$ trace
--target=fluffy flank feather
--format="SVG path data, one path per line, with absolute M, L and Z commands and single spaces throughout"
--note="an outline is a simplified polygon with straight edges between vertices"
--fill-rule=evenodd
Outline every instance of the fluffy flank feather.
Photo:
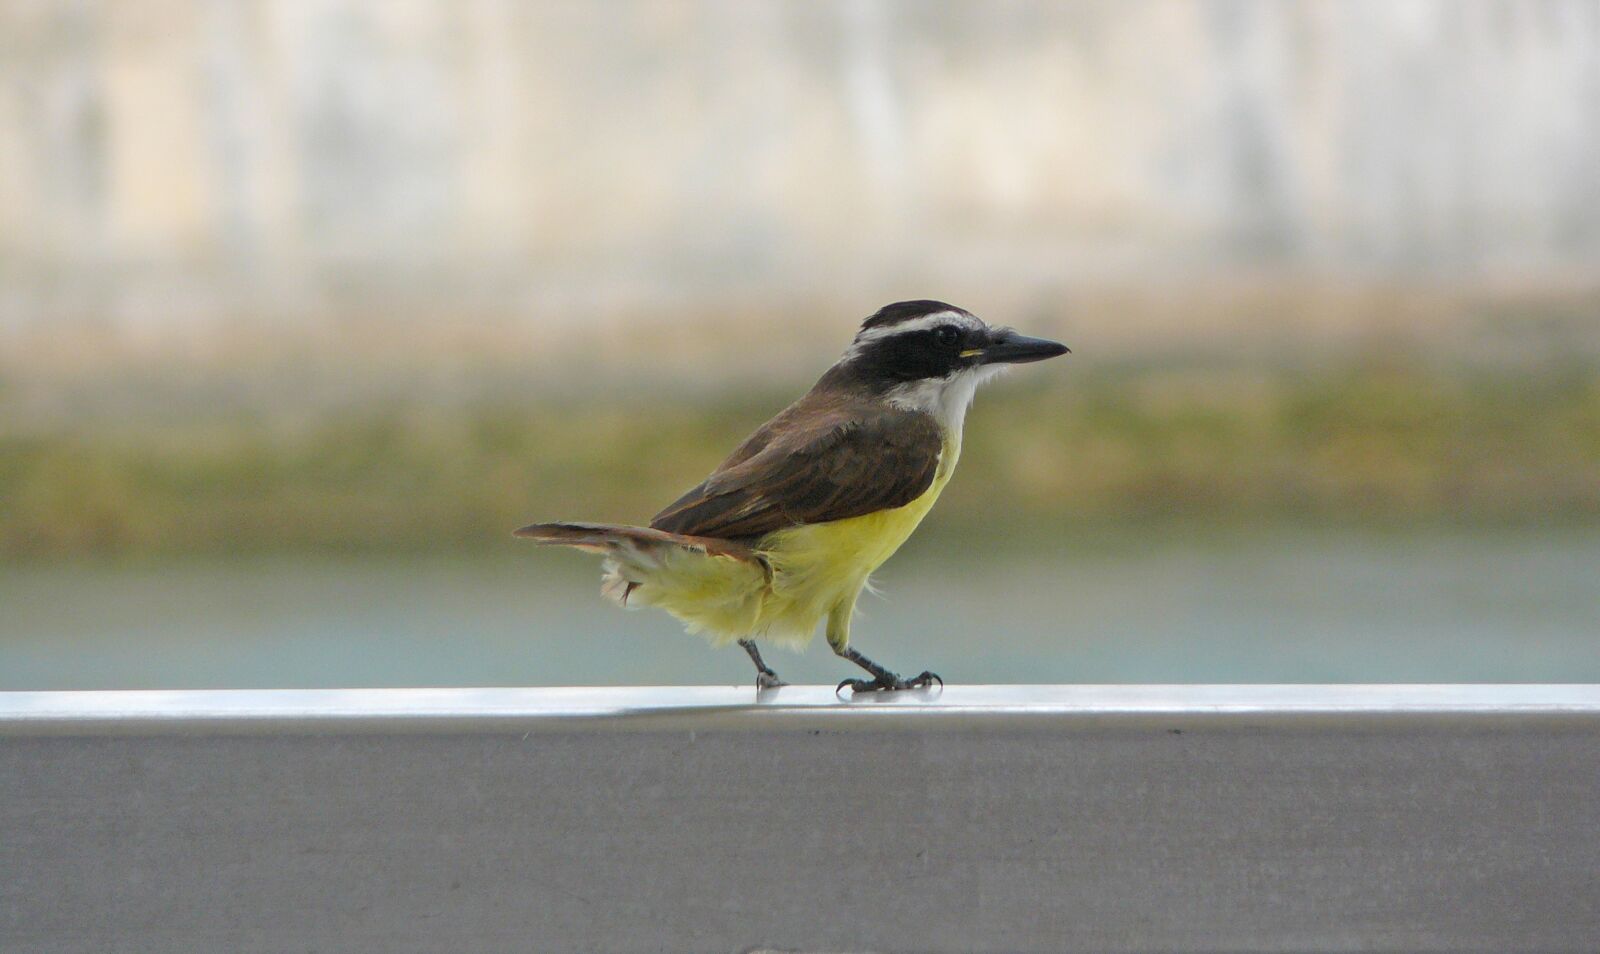
M 751 548 L 735 541 L 673 533 L 644 527 L 588 523 L 564 522 L 531 525 L 515 531 L 515 535 L 546 545 L 567 546 L 604 555 L 601 596 L 628 609 L 635 602 L 666 607 L 670 613 L 681 601 L 711 603 L 711 619 L 700 628 L 735 634 L 754 623 L 751 597 L 771 582 L 772 571 L 766 559 Z M 724 589 L 730 594 L 725 600 L 716 596 Z

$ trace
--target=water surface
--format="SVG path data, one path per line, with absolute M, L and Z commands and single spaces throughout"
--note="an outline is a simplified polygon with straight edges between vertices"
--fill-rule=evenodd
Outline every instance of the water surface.
M 891 667 L 912 672 L 927 668 L 962 682 L 1600 682 L 1600 530 L 1371 532 L 1313 530 L 1219 533 L 1108 529 L 1078 533 L 1067 544 L 1006 547 L 947 534 L 918 537 L 878 575 L 883 598 L 864 597 L 855 629 L 856 646 Z M 517 546 L 492 556 L 446 559 L 240 558 L 148 564 L 24 566 L 0 569 L 0 689 L 642 684 L 747 682 L 750 667 L 738 648 L 714 650 L 656 611 L 623 612 L 598 598 L 596 562 L 579 554 Z M 833 682 L 853 673 L 819 639 L 801 656 L 774 649 L 768 659 L 791 682 Z

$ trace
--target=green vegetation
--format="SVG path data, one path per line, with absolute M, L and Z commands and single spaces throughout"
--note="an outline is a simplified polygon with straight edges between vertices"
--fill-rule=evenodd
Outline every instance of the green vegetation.
M 1592 373 L 1477 373 L 1367 368 L 1339 371 L 1130 370 L 1068 375 L 1043 390 L 1018 377 L 981 395 L 970 425 L 963 466 L 935 517 L 946 528 L 990 526 L 998 513 L 1010 528 L 1130 519 L 1513 522 L 1593 521 L 1600 517 L 1600 380 Z M 661 401 L 634 397 L 592 406 L 561 400 L 469 402 L 446 409 L 398 404 L 354 406 L 294 420 L 232 412 L 189 416 L 172 425 L 86 423 L 0 435 L 0 556 L 11 558 L 126 553 L 200 553 L 294 549 L 429 550 L 503 545 L 511 528 L 533 520 L 568 518 L 638 522 L 703 476 L 730 447 L 791 395 L 721 396 Z

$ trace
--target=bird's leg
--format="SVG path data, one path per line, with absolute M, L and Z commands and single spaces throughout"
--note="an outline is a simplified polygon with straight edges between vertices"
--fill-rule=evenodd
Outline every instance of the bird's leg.
M 847 679 L 840 683 L 835 692 L 848 687 L 854 692 L 896 691 L 926 687 L 936 682 L 942 687 L 944 682 L 937 674 L 926 671 L 908 680 L 883 667 L 849 646 L 833 646 L 837 655 L 858 665 L 874 676 L 872 681 L 861 679 Z
M 944 681 L 934 673 L 926 671 L 910 680 L 906 680 L 863 655 L 849 645 L 850 621 L 854 611 L 855 594 L 842 601 L 830 611 L 826 631 L 827 640 L 835 654 L 863 668 L 875 678 L 871 681 L 860 679 L 845 679 L 836 688 L 836 694 L 848 687 L 854 693 L 904 690 L 924 687 L 936 682 L 942 687 Z
M 758 672 L 757 681 L 757 690 L 775 688 L 787 685 L 764 661 L 757 646 L 752 639 L 742 639 L 737 642 L 748 653 Z

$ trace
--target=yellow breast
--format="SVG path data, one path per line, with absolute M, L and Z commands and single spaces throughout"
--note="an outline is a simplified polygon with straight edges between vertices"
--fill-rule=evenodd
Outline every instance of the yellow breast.
M 809 639 L 818 621 L 843 603 L 852 602 L 872 573 L 900 548 L 930 511 L 950 479 L 960 452 L 959 439 L 947 439 L 934 480 L 926 492 L 906 505 L 852 518 L 785 529 L 769 534 L 757 545 L 775 571 L 771 591 L 761 613 L 760 628 L 776 639 Z
M 848 640 L 848 623 L 856 598 L 871 574 L 906 541 L 932 507 L 949 480 L 960 454 L 959 436 L 946 439 L 934 480 L 926 492 L 906 505 L 853 518 L 783 529 L 764 536 L 757 545 L 771 573 L 764 573 L 750 561 L 721 558 L 684 550 L 654 566 L 637 568 L 644 581 L 634 593 L 634 604 L 659 606 L 718 644 L 749 636 L 798 646 L 810 640 L 821 620 L 830 620 L 830 640 Z

